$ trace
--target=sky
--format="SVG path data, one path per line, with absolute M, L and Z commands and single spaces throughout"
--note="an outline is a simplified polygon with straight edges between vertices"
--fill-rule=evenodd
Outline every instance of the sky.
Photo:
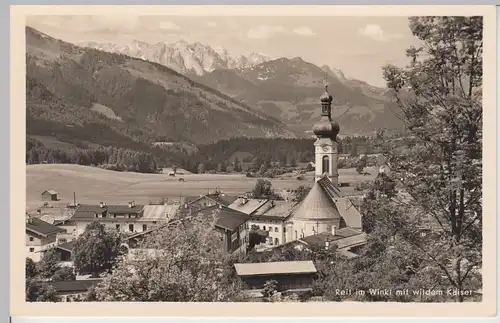
M 198 42 L 215 47 L 223 47 L 233 54 L 247 54 L 251 52 L 259 52 L 275 57 L 299 57 L 318 66 L 325 65 L 339 69 L 349 78 L 359 79 L 376 86 L 384 86 L 381 67 L 386 64 L 393 64 L 403 66 L 408 63 L 405 53 L 406 48 L 419 42 L 408 29 L 408 17 L 358 17 L 339 16 L 321 17 L 305 16 L 301 17 L 287 16 L 276 17 L 262 16 L 250 17 L 166 16 L 131 16 L 103 15 L 96 16 L 82 15 L 72 16 L 68 15 L 48 16 L 27 16 L 27 25 L 56 38 L 73 43 L 92 41 L 123 44 L 135 39 L 151 43 L 185 40 L 189 42 Z

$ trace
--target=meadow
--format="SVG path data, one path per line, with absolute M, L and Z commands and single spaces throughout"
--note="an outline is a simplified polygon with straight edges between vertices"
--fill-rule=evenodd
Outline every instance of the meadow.
M 27 165 L 26 174 L 26 196 L 27 212 L 33 212 L 43 206 L 44 202 L 41 198 L 41 193 L 49 189 L 57 190 L 59 201 L 55 202 L 49 202 L 49 206 L 59 208 L 73 201 L 73 196 L 75 192 L 77 202 L 83 204 L 97 204 L 102 201 L 108 204 L 123 204 L 133 200 L 138 204 L 145 204 L 158 201 L 164 198 L 177 198 L 183 196 L 195 196 L 214 191 L 217 187 L 228 195 L 242 194 L 252 189 L 258 178 L 249 178 L 242 174 L 185 174 L 174 177 L 170 176 L 166 173 L 160 174 L 148 174 L 105 170 L 93 167 L 69 164 L 38 164 L 36 165 Z M 313 172 L 306 173 L 304 180 L 298 181 L 295 174 L 284 174 L 280 178 L 270 179 L 275 190 L 294 189 L 301 185 L 313 185 Z M 339 181 L 350 182 L 352 186 L 359 182 L 373 179 L 376 174 L 375 169 L 366 169 L 371 175 L 360 175 L 353 169 L 339 169 Z M 185 182 L 178 182 L 182 176 Z

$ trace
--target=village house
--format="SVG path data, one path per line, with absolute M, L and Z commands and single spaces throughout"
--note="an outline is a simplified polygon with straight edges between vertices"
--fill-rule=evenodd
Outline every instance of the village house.
M 188 220 L 193 217 L 198 216 L 205 216 L 216 215 L 215 229 L 220 236 L 222 250 L 229 253 L 240 252 L 246 252 L 248 241 L 248 227 L 246 215 L 235 211 L 221 205 L 213 205 L 185 214 L 179 214 L 167 224 L 142 232 L 140 232 L 125 238 L 126 246 L 131 254 L 135 252 L 132 250 L 140 247 L 140 243 L 150 234 L 163 227 L 177 223 L 179 221 Z
M 286 234 L 284 225 L 284 221 L 291 213 L 297 203 L 289 200 L 252 199 L 241 197 L 233 202 L 229 207 L 230 208 L 248 215 L 248 224 L 250 228 L 254 226 L 264 231 L 268 231 L 268 238 L 267 245 L 278 245 L 284 243 L 286 240 Z
M 237 276 L 240 278 L 246 287 L 246 293 L 255 297 L 261 297 L 266 282 L 273 280 L 277 282 L 277 291 L 288 293 L 302 293 L 311 291 L 313 282 L 317 275 L 317 269 L 312 261 L 284 261 L 282 262 L 246 263 L 238 263 L 234 264 Z
M 146 231 L 168 221 L 177 211 L 178 205 L 168 205 L 163 204 L 157 205 L 136 205 L 133 200 L 126 205 L 107 205 L 103 201 L 98 205 L 79 205 L 70 219 L 58 223 L 61 227 L 65 227 L 69 231 L 75 232 L 76 237 L 80 235 L 84 232 L 87 225 L 95 221 L 99 222 L 109 229 L 115 229 L 125 233 L 134 233 Z
M 57 244 L 57 237 L 59 233 L 64 233 L 65 231 L 63 229 L 34 217 L 28 215 L 26 218 L 26 241 L 27 257 L 31 258 L 33 261 L 37 262 L 41 259 L 43 251 L 52 247 Z
M 83 280 L 73 280 L 63 281 L 49 282 L 48 284 L 53 287 L 56 291 L 57 295 L 61 302 L 66 302 L 79 301 L 84 300 L 90 288 L 96 285 L 102 281 L 102 279 L 87 279 Z
M 54 190 L 47 190 L 43 192 L 42 191 L 41 196 L 43 201 L 57 201 L 58 199 L 58 195 L 56 191 Z
M 333 227 L 331 232 L 324 232 L 299 239 L 290 242 L 277 247 L 277 248 L 292 247 L 298 250 L 319 250 L 317 249 L 333 250 L 343 256 L 349 258 L 357 257 L 359 251 L 367 242 L 367 237 L 366 233 L 347 227 L 340 229 Z

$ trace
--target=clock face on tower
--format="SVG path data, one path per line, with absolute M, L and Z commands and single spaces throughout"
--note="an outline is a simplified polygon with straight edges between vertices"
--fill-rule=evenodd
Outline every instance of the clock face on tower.
M 321 147 L 324 152 L 327 152 L 328 150 L 328 146 L 326 145 L 322 145 Z

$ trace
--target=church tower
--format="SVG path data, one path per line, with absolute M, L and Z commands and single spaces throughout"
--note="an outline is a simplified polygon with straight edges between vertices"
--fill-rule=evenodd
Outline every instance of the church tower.
M 334 122 L 331 117 L 331 106 L 333 98 L 328 92 L 328 85 L 325 83 L 325 92 L 320 96 L 321 106 L 321 119 L 313 127 L 313 131 L 317 138 L 314 144 L 315 148 L 315 182 L 325 175 L 330 179 L 334 186 L 338 187 L 338 149 L 337 136 L 339 132 L 339 127 L 338 123 Z

